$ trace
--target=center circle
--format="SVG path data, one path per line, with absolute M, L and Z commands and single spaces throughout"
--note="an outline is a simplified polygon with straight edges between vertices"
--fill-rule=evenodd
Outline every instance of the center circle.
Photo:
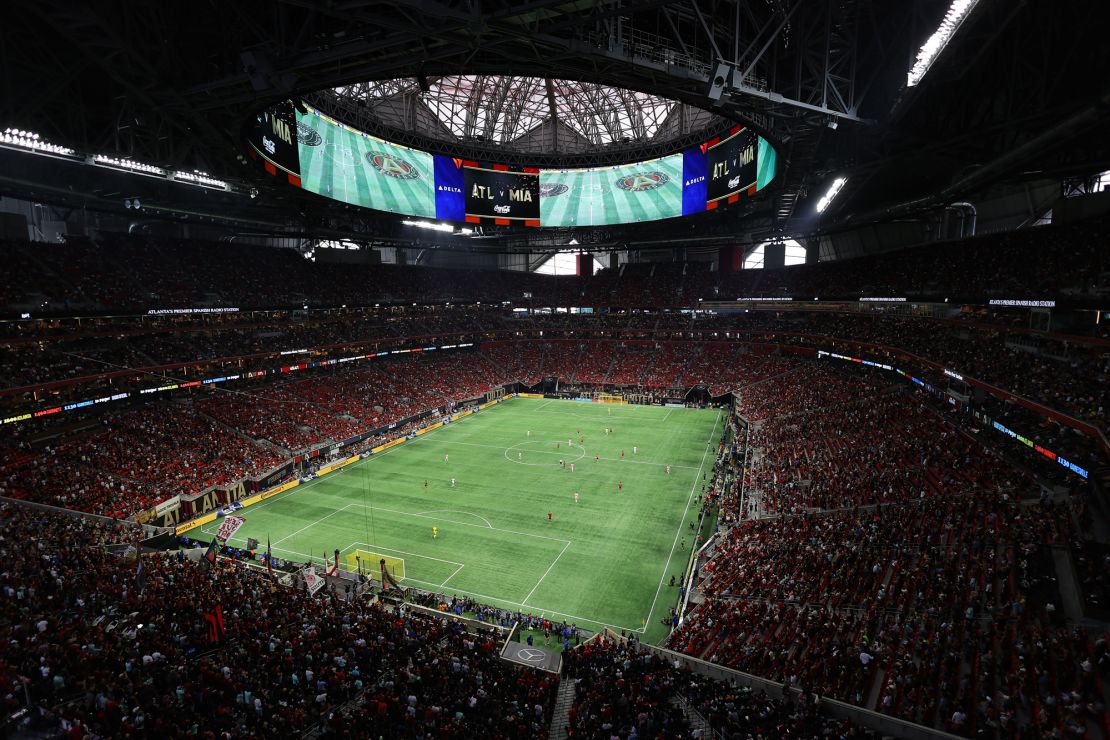
M 525 441 L 504 449 L 504 457 L 512 463 L 533 466 L 559 465 L 558 460 L 550 463 L 539 463 L 516 459 L 509 454 L 516 451 L 527 452 L 530 450 L 520 449 L 527 445 L 544 444 L 550 445 L 552 442 L 529 441 Z M 578 452 L 578 456 L 572 459 L 563 458 L 564 462 L 571 463 L 576 462 L 586 456 L 586 452 L 583 446 L 575 443 L 571 443 L 570 447 L 576 448 Z M 530 454 L 554 455 L 556 456 L 562 454 L 561 450 L 536 450 L 532 449 Z M 561 444 L 562 440 L 555 440 L 555 442 Z

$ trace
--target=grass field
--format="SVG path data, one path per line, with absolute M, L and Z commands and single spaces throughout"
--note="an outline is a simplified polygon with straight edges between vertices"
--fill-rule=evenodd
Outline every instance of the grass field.
M 688 523 L 696 518 L 694 501 L 713 462 L 721 422 L 716 411 L 515 398 L 241 511 L 246 523 L 230 544 L 243 545 L 249 536 L 271 544 L 276 556 L 300 561 L 341 550 L 341 565 L 355 548 L 405 558 L 406 585 L 452 594 L 466 594 L 489 604 L 553 616 L 596 630 L 602 625 L 636 631 L 655 641 L 667 632 L 659 622 L 676 600 L 678 588 L 668 586 L 671 574 L 680 577 L 693 543 Z M 202 529 L 211 536 L 218 523 Z

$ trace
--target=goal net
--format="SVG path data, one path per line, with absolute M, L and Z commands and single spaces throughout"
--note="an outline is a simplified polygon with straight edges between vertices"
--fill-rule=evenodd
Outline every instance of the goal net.
M 596 393 L 595 398 L 598 402 L 612 404 L 626 404 L 627 402 L 623 396 L 604 393 Z
M 360 572 L 373 578 L 380 577 L 381 560 L 385 560 L 385 569 L 396 580 L 405 579 L 405 559 L 365 549 L 356 549 L 347 555 L 346 560 L 349 572 Z

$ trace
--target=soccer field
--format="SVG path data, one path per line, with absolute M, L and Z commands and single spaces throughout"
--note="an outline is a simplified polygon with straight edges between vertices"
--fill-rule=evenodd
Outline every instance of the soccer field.
M 450 594 L 469 595 L 486 603 L 550 616 L 596 630 L 603 626 L 638 631 L 653 641 L 667 633 L 659 622 L 676 600 L 678 588 L 668 586 L 671 574 L 680 577 L 693 545 L 689 522 L 697 520 L 694 502 L 713 463 L 721 422 L 716 410 L 590 404 L 570 401 L 514 398 L 239 512 L 247 520 L 230 544 L 242 546 L 249 537 L 271 542 L 275 556 L 296 560 L 318 559 L 339 549 L 343 566 L 349 553 L 362 549 L 405 559 L 405 585 Z M 211 537 L 219 522 L 201 529 Z

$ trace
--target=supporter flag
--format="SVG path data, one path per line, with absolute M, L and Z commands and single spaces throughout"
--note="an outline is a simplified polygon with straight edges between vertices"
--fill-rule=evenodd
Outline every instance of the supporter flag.
M 271 579 L 273 579 L 272 562 L 272 554 L 271 550 L 270 539 L 268 535 L 267 542 L 266 561 L 268 574 Z
M 252 551 L 252 552 L 258 548 L 259 542 L 256 538 L 247 538 L 247 550 Z
M 217 539 L 214 537 L 203 557 L 211 566 L 215 566 L 217 557 Z
M 221 604 L 216 604 L 212 610 L 204 613 L 204 618 L 208 624 L 209 630 L 208 634 L 210 643 L 218 643 L 223 641 L 225 635 L 222 608 Z

